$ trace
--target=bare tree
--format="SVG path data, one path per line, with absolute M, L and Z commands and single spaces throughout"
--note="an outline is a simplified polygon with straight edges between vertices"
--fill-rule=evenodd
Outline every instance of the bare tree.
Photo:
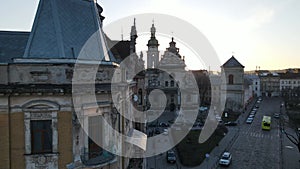
M 298 130 L 294 132 L 296 134 L 294 135 L 288 132 L 284 129 L 283 131 L 287 138 L 296 146 L 297 146 L 299 153 L 300 151 L 300 135 Z
M 298 152 L 300 152 L 300 136 L 299 125 L 292 121 L 293 120 L 288 120 L 286 119 L 282 116 L 281 115 L 279 120 L 280 126 L 280 128 L 281 130 L 290 141 L 298 148 Z M 289 128 L 292 130 L 287 130 Z

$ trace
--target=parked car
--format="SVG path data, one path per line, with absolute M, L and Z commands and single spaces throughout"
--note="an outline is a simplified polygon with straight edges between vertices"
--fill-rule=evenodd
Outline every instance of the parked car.
M 199 111 L 204 111 L 208 110 L 208 107 L 202 106 L 200 108 L 199 106 Z
M 251 111 L 250 114 L 251 115 L 255 115 L 257 113 L 255 111 Z
M 160 134 L 161 133 L 159 129 L 160 128 L 156 128 L 155 130 L 155 134 Z
M 148 126 L 149 127 L 156 127 L 156 123 L 152 122 L 153 123 L 149 123 Z
M 251 124 L 253 122 L 253 118 L 249 117 L 248 117 L 246 121 L 247 124 Z
M 255 115 L 251 114 L 247 117 L 252 118 L 254 118 Z
M 226 126 L 236 126 L 237 124 L 237 122 L 231 121 L 224 123 Z
M 279 118 L 280 116 L 280 114 L 278 113 L 276 113 L 272 116 L 275 118 Z
M 231 162 L 232 158 L 232 156 L 230 152 L 224 152 L 221 157 L 219 161 L 219 163 L 220 165 L 229 166 Z
M 257 104 L 256 103 L 255 108 L 259 108 L 259 105 Z
M 199 122 L 195 122 L 193 125 L 193 127 L 199 127 L 203 126 L 203 123 Z
M 168 152 L 167 150 L 167 162 L 170 163 L 175 163 L 176 161 L 176 155 L 174 151 L 173 150 L 169 150 Z
M 251 110 L 256 112 L 258 109 L 256 108 L 254 108 Z
M 160 122 L 159 125 L 161 127 L 169 127 L 169 124 L 166 122 Z
M 168 129 L 164 129 L 163 131 L 163 135 L 168 135 L 169 132 Z

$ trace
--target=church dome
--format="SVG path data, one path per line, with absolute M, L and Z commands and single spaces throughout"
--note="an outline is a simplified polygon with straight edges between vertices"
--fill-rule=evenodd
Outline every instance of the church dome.
M 148 42 L 147 46 L 150 47 L 151 46 L 155 46 L 155 47 L 159 46 L 158 40 L 154 37 L 151 37 L 149 41 Z

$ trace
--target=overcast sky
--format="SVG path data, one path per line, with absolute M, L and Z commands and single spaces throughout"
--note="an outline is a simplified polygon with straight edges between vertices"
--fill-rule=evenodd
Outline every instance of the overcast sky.
M 171 15 L 182 19 L 192 24 L 207 37 L 217 53 L 221 63 L 223 63 L 230 58 L 233 51 L 236 58 L 244 65 L 246 70 L 254 70 L 258 65 L 262 69 L 280 69 L 300 67 L 300 22 L 299 18 L 300 14 L 300 0 L 214 0 L 210 1 L 204 0 L 109 0 L 98 0 L 98 2 L 104 9 L 103 15 L 106 17 L 104 25 L 112 23 L 122 18 L 136 14 L 151 13 L 158 13 Z M 24 1 L 16 0 L 10 0 L 8 1 L 2 1 L 0 7 L 0 30 L 11 30 L 30 31 L 39 0 L 28 0 Z M 208 68 L 193 64 L 193 57 L 189 57 L 189 53 L 182 44 L 178 43 L 178 47 L 182 49 L 181 54 L 186 56 L 188 66 L 192 69 Z M 146 50 L 147 37 L 141 37 L 138 42 L 138 50 Z M 164 50 L 168 45 L 168 40 L 158 37 L 160 44 L 160 50 Z M 123 31 L 125 39 L 129 32 Z M 149 20 L 149 31 L 153 21 Z M 139 32 L 139 22 L 137 19 L 137 29 Z M 121 27 L 119 37 L 112 37 L 121 39 Z M 176 31 L 172 33 L 176 38 Z

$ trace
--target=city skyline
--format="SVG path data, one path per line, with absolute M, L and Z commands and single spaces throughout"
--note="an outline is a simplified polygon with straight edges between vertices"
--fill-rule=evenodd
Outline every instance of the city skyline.
M 276 69 L 299 68 L 300 59 L 297 55 L 300 50 L 297 46 L 300 41 L 300 34 L 298 30 L 300 27 L 300 22 L 293 20 L 293 16 L 298 16 L 300 12 L 297 8 L 300 2 L 294 0 L 282 1 L 237 1 L 235 0 L 223 2 L 219 1 L 208 2 L 202 1 L 187 1 L 173 0 L 159 1 L 155 0 L 149 1 L 138 1 L 130 0 L 125 2 L 121 1 L 116 1 L 112 2 L 107 0 L 101 1 L 97 1 L 104 9 L 103 14 L 106 18 L 104 21 L 104 27 L 122 18 L 137 14 L 148 13 L 159 13 L 174 16 L 189 22 L 205 35 L 216 51 L 222 64 L 229 59 L 234 52 L 235 57 L 245 66 L 245 70 L 254 70 L 258 66 L 262 69 L 267 69 L 272 70 Z M 30 31 L 39 0 L 35 0 L 23 2 L 12 0 L 1 4 L 1 21 L 0 30 L 25 31 Z M 194 63 L 188 50 L 178 41 L 177 45 L 181 50 L 181 54 L 186 56 L 187 64 L 190 69 L 208 69 L 208 66 L 204 67 Z M 139 36 L 137 43 L 137 52 L 147 50 L 146 45 L 149 35 Z M 120 33 L 110 38 L 113 39 L 121 39 L 121 34 L 124 34 L 124 39 L 128 39 L 130 27 L 119 27 Z M 170 37 L 157 37 L 160 43 L 159 50 L 164 51 L 170 41 Z M 170 28 L 170 36 L 174 36 L 176 41 L 176 32 L 172 32 L 172 28 Z M 139 34 L 139 22 L 137 19 L 137 30 Z M 133 20 L 129 20 L 127 24 L 132 25 Z M 149 19 L 149 32 L 152 23 Z M 10 10 L 13 8 L 17 10 Z

